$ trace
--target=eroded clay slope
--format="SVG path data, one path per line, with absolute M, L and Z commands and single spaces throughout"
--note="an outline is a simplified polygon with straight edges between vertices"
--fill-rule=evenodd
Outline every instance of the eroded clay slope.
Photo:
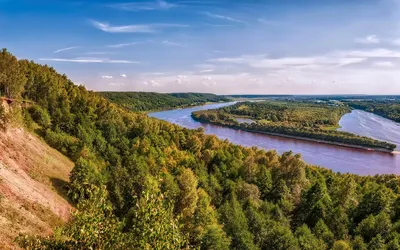
M 20 233 L 26 234 L 45 235 L 50 233 L 55 226 L 62 223 L 68 219 L 72 208 L 65 197 L 64 185 L 68 180 L 69 173 L 73 167 L 73 163 L 66 157 L 57 151 L 51 148 L 37 136 L 27 132 L 22 129 L 10 128 L 6 131 L 0 131 L 0 247 L 7 249 L 17 249 L 14 239 Z

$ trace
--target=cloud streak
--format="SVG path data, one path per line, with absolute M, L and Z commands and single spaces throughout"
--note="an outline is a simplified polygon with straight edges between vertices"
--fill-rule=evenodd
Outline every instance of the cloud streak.
M 184 47 L 185 47 L 185 45 L 180 43 L 170 41 L 166 40 L 165 39 L 162 43 L 162 44 L 171 46 Z
M 238 23 L 245 23 L 247 22 L 237 19 L 233 18 L 233 17 L 221 15 L 208 12 L 203 12 L 203 14 L 209 17 L 216 19 L 224 20 Z
M 176 4 L 169 3 L 163 0 L 156 0 L 158 1 L 148 2 L 138 2 L 122 3 L 111 5 L 111 7 L 126 11 L 142 11 L 161 10 L 168 10 L 180 6 Z
M 70 59 L 64 58 L 41 58 L 38 60 L 45 61 L 61 62 L 78 63 L 107 63 L 114 64 L 112 63 L 119 64 L 134 64 L 139 63 L 139 62 L 127 60 L 117 60 L 105 58 L 91 58 L 79 57 L 77 58 Z
M 133 42 L 131 43 L 123 43 L 119 44 L 109 45 L 106 47 L 113 48 L 120 48 L 130 46 L 136 45 L 139 43 L 137 42 Z
M 73 47 L 68 47 L 60 49 L 54 51 L 53 53 L 57 53 L 61 52 L 75 49 L 80 48 L 79 46 L 71 46 Z
M 155 24 L 135 24 L 129 25 L 115 26 L 111 25 L 108 23 L 92 20 L 91 23 L 94 27 L 105 32 L 112 33 L 153 33 L 157 32 L 161 29 L 166 28 L 176 28 L 189 27 L 189 25 L 179 24 L 171 24 L 167 23 Z

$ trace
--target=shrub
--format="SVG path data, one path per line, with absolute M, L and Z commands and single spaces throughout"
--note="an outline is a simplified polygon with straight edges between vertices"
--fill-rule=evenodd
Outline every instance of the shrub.
M 31 105 L 33 106 L 29 107 L 28 111 L 32 118 L 36 123 L 44 128 L 49 128 L 51 124 L 51 120 L 50 116 L 47 111 L 43 109 L 37 105 Z
M 63 153 L 65 155 L 72 158 L 72 159 L 76 159 L 83 147 L 81 142 L 75 137 L 74 137 L 62 132 L 55 132 L 49 129 L 47 129 L 45 133 L 45 140 L 49 145 Z

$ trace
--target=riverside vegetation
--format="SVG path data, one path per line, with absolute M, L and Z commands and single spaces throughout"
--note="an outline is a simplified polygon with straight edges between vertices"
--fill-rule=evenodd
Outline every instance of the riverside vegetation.
M 299 156 L 289 152 L 279 155 L 275 152 L 242 147 L 203 133 L 202 129 L 190 130 L 136 113 L 130 112 L 111 103 L 98 94 L 75 85 L 64 75 L 58 74 L 53 68 L 25 60 L 18 60 L 4 49 L 0 54 L 0 91 L 8 97 L 31 100 L 34 104 L 21 108 L 22 120 L 27 129 L 34 129 L 47 143 L 72 159 L 75 165 L 70 175 L 69 194 L 77 209 L 70 221 L 55 230 L 53 235 L 46 237 L 21 235 L 17 240 L 22 248 L 30 249 L 274 249 L 400 249 L 400 178 L 394 175 L 364 176 L 335 173 L 327 169 L 306 165 Z M 2 114 L 8 116 L 3 109 Z
M 338 122 L 343 115 L 351 111 L 347 105 L 336 104 L 318 103 L 307 101 L 297 101 L 274 101 L 252 102 L 240 102 L 234 105 L 213 110 L 197 111 L 192 113 L 192 117 L 196 120 L 248 131 L 262 132 L 280 135 L 284 135 L 348 145 L 392 151 L 396 148 L 396 145 L 349 133 L 335 130 L 339 126 Z M 251 119 L 255 122 L 246 123 L 240 122 L 236 119 L 241 118 Z

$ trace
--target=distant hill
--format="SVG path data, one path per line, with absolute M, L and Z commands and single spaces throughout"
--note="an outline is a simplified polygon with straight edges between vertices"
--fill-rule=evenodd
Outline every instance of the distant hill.
M 168 94 L 149 92 L 99 92 L 99 94 L 112 102 L 124 107 L 132 111 L 137 111 L 141 112 L 146 111 L 153 111 L 170 109 L 186 107 L 191 106 L 201 105 L 210 102 L 225 102 L 230 100 L 230 98 L 222 96 L 218 96 L 214 94 L 202 93 L 168 93 Z

